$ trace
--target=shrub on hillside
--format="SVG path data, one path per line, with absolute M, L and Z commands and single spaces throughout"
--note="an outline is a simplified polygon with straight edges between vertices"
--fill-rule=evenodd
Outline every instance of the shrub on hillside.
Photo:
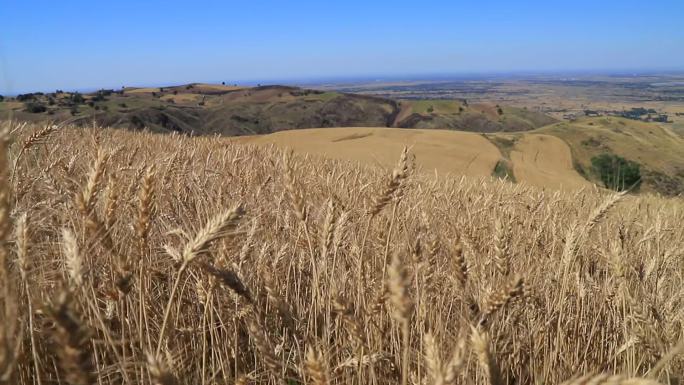
M 75 104 L 80 104 L 84 103 L 85 100 L 81 94 L 77 92 L 74 93 L 70 95 L 72 96 L 70 97 L 71 101 Z
M 40 103 L 36 102 L 29 102 L 25 103 L 25 110 L 30 113 L 41 113 L 46 111 L 47 110 L 46 106 Z
M 634 187 L 635 188 L 641 184 L 641 178 L 640 165 L 633 161 L 628 160 L 617 155 L 605 153 L 594 157 L 591 160 L 593 171 L 599 176 L 605 187 L 614 190 L 619 191 Z
M 100 91 L 98 91 L 92 98 L 93 101 L 96 102 L 105 101 L 107 100 L 105 96 L 107 95 L 104 92 Z

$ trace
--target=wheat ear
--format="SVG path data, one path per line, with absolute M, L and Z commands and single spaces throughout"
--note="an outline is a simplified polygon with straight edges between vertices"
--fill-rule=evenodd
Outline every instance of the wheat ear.
M 59 128 L 59 126 L 51 124 L 48 124 L 42 129 L 35 132 L 25 139 L 19 152 L 14 162 L 12 174 L 12 180 L 14 180 L 19 161 L 26 151 L 35 146 L 39 144 L 44 142 L 51 134 Z
M 191 262 L 208 251 L 209 246 L 215 241 L 226 235 L 237 226 L 244 213 L 242 206 L 238 204 L 232 209 L 226 211 L 216 216 L 207 222 L 203 228 L 186 244 L 180 257 L 182 261 L 181 265 L 177 273 L 166 307 L 157 345 L 156 354 L 159 354 L 161 349 L 174 298 L 183 274 Z
M 306 372 L 310 379 L 312 385 L 329 385 L 329 379 L 327 367 L 324 362 L 322 355 L 319 351 L 309 347 L 307 350 L 305 365 Z
M 498 365 L 490 349 L 489 337 L 487 333 L 477 328 L 472 328 L 471 335 L 471 339 L 472 347 L 478 357 L 478 361 L 487 378 L 490 385 L 504 385 L 501 375 Z
M 152 216 L 154 200 L 154 180 L 155 176 L 154 167 L 150 166 L 147 170 L 143 179 L 142 186 L 139 194 L 138 207 L 138 215 L 136 223 L 136 234 L 138 238 L 139 255 L 142 257 L 147 253 L 149 233 Z
M 76 287 L 82 286 L 84 273 L 83 266 L 83 260 L 75 237 L 72 231 L 66 228 L 62 229 L 62 250 L 64 255 L 66 268 L 69 276 L 70 282 Z
M 429 383 L 432 385 L 444 385 L 444 379 L 441 358 L 434 338 L 431 333 L 426 333 L 424 337 L 425 355 L 425 359 L 427 368 L 427 372 L 431 382 Z
M 499 290 L 491 293 L 487 298 L 482 307 L 483 311 L 478 325 L 484 325 L 490 316 L 507 305 L 513 300 L 523 295 L 524 291 L 524 281 L 522 277 L 518 276 L 514 276 L 508 284 Z
M 394 170 L 387 184 L 378 196 L 374 197 L 370 208 L 367 213 L 372 217 L 378 214 L 392 199 L 399 191 L 404 181 L 409 175 L 409 170 L 408 149 L 404 147 L 398 164 Z
M 165 363 L 163 359 L 159 356 L 151 353 L 147 353 L 147 366 L 150 376 L 153 385 L 177 385 L 178 383 L 177 379 L 170 369 L 168 364 Z
M 252 312 L 247 319 L 247 325 L 249 333 L 252 338 L 257 349 L 261 356 L 260 356 L 266 366 L 276 378 L 281 378 L 283 371 L 283 367 L 279 358 L 275 355 L 274 350 L 266 333 L 253 312 Z
M 62 370 L 62 375 L 68 384 L 75 385 L 91 385 L 95 383 L 95 378 L 91 354 L 89 349 L 90 341 L 90 330 L 81 320 L 78 314 L 72 309 L 71 302 L 71 296 L 68 291 L 64 290 L 59 295 L 55 303 L 50 309 L 50 315 L 55 324 L 54 338 L 57 343 L 58 354 L 60 366 Z
M 408 289 L 410 282 L 405 267 L 397 254 L 395 254 L 392 260 L 388 273 L 388 287 L 390 294 L 390 301 L 393 306 L 392 316 L 401 325 L 402 339 L 402 347 L 403 351 L 402 358 L 402 385 L 406 385 L 408 381 L 409 338 L 409 322 L 413 308 L 413 304 L 408 293 Z

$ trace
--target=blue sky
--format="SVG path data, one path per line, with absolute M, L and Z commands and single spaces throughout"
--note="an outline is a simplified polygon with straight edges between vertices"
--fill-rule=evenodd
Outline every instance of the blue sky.
M 314 78 L 417 75 L 529 71 L 684 69 L 684 0 L 511 1 L 507 0 L 451 1 L 356 0 L 334 1 L 230 1 L 160 1 L 0 0 L 0 94 L 35 90 L 111 88 L 133 85 L 160 85 L 199 81 L 298 81 Z

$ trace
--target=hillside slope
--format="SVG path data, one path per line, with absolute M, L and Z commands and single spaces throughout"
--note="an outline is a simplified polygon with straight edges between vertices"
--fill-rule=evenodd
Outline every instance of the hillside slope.
M 567 144 L 560 139 L 551 135 L 525 134 L 516 143 L 510 154 L 513 167 L 513 172 L 517 180 L 524 181 L 531 185 L 556 189 L 574 189 L 591 186 L 591 183 L 581 176 L 573 167 L 573 161 L 571 151 Z
M 684 139 L 672 131 L 667 126 L 613 117 L 585 118 L 573 123 L 564 122 L 545 127 L 534 132 L 552 135 L 561 138 L 570 146 L 576 168 L 589 179 L 597 180 L 591 169 L 591 158 L 604 153 L 615 154 L 641 164 L 643 181 L 641 189 L 645 191 L 654 191 L 669 195 L 684 194 Z
M 482 132 L 509 132 L 528 131 L 557 122 L 554 118 L 540 113 L 517 107 L 501 106 L 491 103 L 484 103 L 468 104 L 458 100 L 419 100 L 415 101 L 401 101 L 402 109 L 394 125 L 395 127 L 410 128 L 446 129 L 465 131 Z
M 280 132 L 268 135 L 238 138 L 238 142 L 263 145 L 268 144 L 290 148 L 297 152 L 319 155 L 334 159 L 351 160 L 366 164 L 375 164 L 385 166 L 393 166 L 396 162 L 396 155 L 405 145 L 410 148 L 422 170 L 430 173 L 436 171 L 441 174 L 480 176 L 489 176 L 501 155 L 497 148 L 484 138 L 477 134 L 442 130 L 434 130 L 357 127 L 346 127 L 333 130 L 323 129 L 309 129 Z
M 190 84 L 184 86 L 136 88 L 129 87 L 118 90 L 105 90 L 83 95 L 63 92 L 27 94 L 17 98 L 22 102 L 10 100 L 0 103 L 0 119 L 11 117 L 21 121 L 70 120 L 77 125 L 92 125 L 93 121 L 102 126 L 132 129 L 147 129 L 154 132 L 166 132 L 170 131 L 199 134 L 245 135 L 262 134 L 291 129 L 357 126 L 447 129 L 480 132 L 527 131 L 556 121 L 542 114 L 512 107 L 499 107 L 493 104 L 483 103 L 470 106 L 458 100 L 396 100 L 361 95 L 311 90 L 282 86 L 270 86 L 247 88 L 232 86 L 204 84 Z
M 566 143 L 554 136 L 534 134 L 518 134 L 514 147 L 504 155 L 491 140 L 484 136 L 473 133 L 456 131 L 409 129 L 353 127 L 331 129 L 310 129 L 280 132 L 268 135 L 239 137 L 233 140 L 242 143 L 264 145 L 273 145 L 283 148 L 289 148 L 299 153 L 318 155 L 334 159 L 349 160 L 372 165 L 392 166 L 396 161 L 396 153 L 406 146 L 411 149 L 422 172 L 481 177 L 493 176 L 498 163 L 510 157 L 516 181 L 532 186 L 554 189 L 575 189 L 593 185 L 573 169 L 571 151 Z

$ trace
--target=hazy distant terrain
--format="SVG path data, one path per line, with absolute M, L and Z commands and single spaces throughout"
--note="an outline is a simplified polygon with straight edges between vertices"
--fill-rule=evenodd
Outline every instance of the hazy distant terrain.
M 361 81 L 349 83 L 337 83 L 309 84 L 310 87 L 323 90 L 331 90 L 394 98 L 414 99 L 455 99 L 476 102 L 485 101 L 526 108 L 547 114 L 560 119 L 571 114 L 583 116 L 586 109 L 604 114 L 620 112 L 640 107 L 655 110 L 654 114 L 667 114 L 676 129 L 684 130 L 684 73 L 672 74 L 628 74 L 606 75 L 585 74 L 551 75 L 483 75 L 439 80 L 383 81 Z

